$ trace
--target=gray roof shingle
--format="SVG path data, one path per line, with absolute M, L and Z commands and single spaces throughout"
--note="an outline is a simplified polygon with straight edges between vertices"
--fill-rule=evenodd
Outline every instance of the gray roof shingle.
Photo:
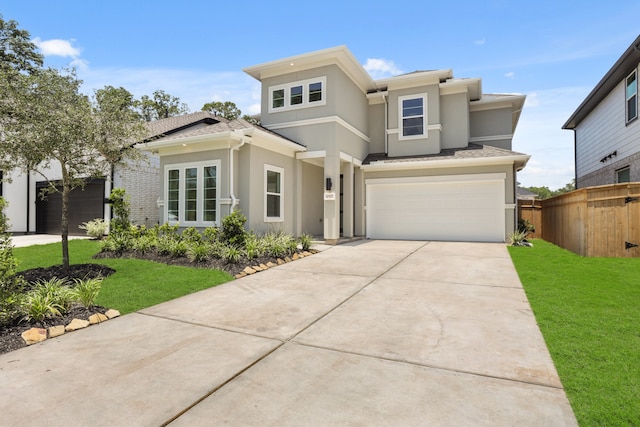
M 363 164 L 370 164 L 379 161 L 383 161 L 386 163 L 396 163 L 420 161 L 433 161 L 455 159 L 464 159 L 485 158 L 526 155 L 525 154 L 495 147 L 487 145 L 481 145 L 471 143 L 465 148 L 444 149 L 438 154 L 414 156 L 390 157 L 384 153 L 373 153 L 368 155 L 363 162 Z

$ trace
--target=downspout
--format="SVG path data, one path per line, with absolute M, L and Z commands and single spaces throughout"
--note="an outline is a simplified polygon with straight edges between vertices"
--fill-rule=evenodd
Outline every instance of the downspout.
M 234 151 L 238 150 L 246 144 L 247 140 L 244 134 L 240 138 L 240 144 L 230 147 L 229 162 L 229 188 L 230 196 L 232 203 L 230 209 L 230 214 L 234 211 L 238 203 L 234 190 Z
M 571 130 L 573 130 L 574 138 L 574 189 L 578 190 L 577 171 L 577 132 L 575 128 Z

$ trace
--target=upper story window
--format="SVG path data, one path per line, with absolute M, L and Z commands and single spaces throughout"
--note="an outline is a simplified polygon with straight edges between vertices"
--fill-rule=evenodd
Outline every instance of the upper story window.
M 637 107 L 637 74 L 635 70 L 626 78 L 626 121 L 627 123 L 637 118 L 638 114 Z
M 217 224 L 219 208 L 219 193 L 218 180 L 220 161 L 214 161 L 165 166 L 165 188 L 166 193 L 165 214 L 168 223 L 195 226 L 208 226 Z
M 290 84 L 269 87 L 269 112 L 274 112 L 285 111 L 291 109 L 325 105 L 326 101 L 326 77 L 318 77 L 320 78 L 311 79 L 289 83 Z
M 399 112 L 400 134 L 399 139 L 406 139 L 427 138 L 427 116 L 426 112 L 427 106 L 427 94 L 402 96 L 398 98 L 399 108 Z

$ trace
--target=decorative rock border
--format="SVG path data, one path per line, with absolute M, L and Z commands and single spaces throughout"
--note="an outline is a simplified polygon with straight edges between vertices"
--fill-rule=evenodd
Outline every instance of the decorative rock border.
M 251 275 L 256 273 L 262 271 L 300 259 L 317 253 L 318 252 L 312 249 L 312 250 L 295 253 L 290 257 L 278 258 L 276 263 L 272 262 L 271 261 L 265 264 L 263 263 L 245 267 L 243 271 L 233 276 L 237 279 Z
M 20 334 L 27 346 L 44 341 L 49 338 L 53 338 L 75 330 L 82 329 L 94 324 L 98 324 L 110 319 L 121 316 L 119 310 L 109 309 L 104 314 L 100 313 L 96 313 L 90 316 L 88 320 L 84 320 L 75 318 L 67 325 L 58 325 L 47 328 L 49 329 L 39 328 L 32 328 Z

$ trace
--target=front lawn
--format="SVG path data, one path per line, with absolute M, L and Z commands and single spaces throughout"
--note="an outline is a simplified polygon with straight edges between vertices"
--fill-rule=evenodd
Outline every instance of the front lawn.
M 640 426 L 640 259 L 604 258 L 584 258 L 542 240 L 533 240 L 534 247 L 509 247 L 510 253 L 579 424 L 583 426 Z
M 191 293 L 218 285 L 233 279 L 229 274 L 217 270 L 174 266 L 139 259 L 92 259 L 93 255 L 99 252 L 99 242 L 87 240 L 70 240 L 69 244 L 70 260 L 71 264 L 95 263 L 106 265 L 117 271 L 104 280 L 95 304 L 116 309 L 125 314 Z M 19 271 L 40 267 L 47 267 L 61 263 L 61 243 L 14 248 L 13 252 L 19 261 Z

